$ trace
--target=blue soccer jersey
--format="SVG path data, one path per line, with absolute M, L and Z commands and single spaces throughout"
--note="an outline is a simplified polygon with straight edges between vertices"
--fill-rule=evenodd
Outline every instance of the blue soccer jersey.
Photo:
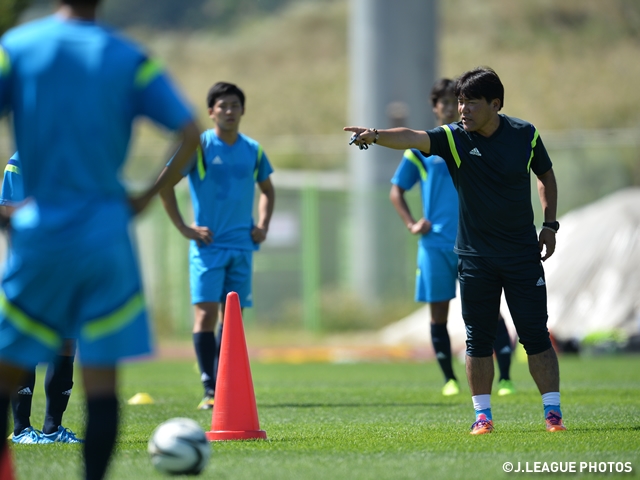
M 21 170 L 21 165 L 17 151 L 9 160 L 4 172 L 2 187 L 0 194 L 0 205 L 12 205 L 20 202 L 24 200 L 24 191 Z
M 192 249 L 225 248 L 248 250 L 258 250 L 258 245 L 253 242 L 250 234 L 254 225 L 253 216 L 253 208 L 256 183 L 265 181 L 273 171 L 272 167 L 261 146 L 254 140 L 242 134 L 238 135 L 236 142 L 231 147 L 218 138 L 213 129 L 204 132 L 201 136 L 201 147 L 188 173 L 195 221 L 198 226 L 207 226 L 213 233 L 213 242 L 205 246 L 199 246 L 192 241 Z
M 421 237 L 420 244 L 425 247 L 453 248 L 456 239 L 458 219 L 458 196 L 447 168 L 446 162 L 440 157 L 433 155 L 425 157 L 417 150 L 409 149 L 404 152 L 403 158 L 394 175 L 391 182 L 404 190 L 410 190 L 416 183 L 420 183 L 423 212 L 423 217 L 431 222 L 432 226 L 431 231 Z
M 14 225 L 14 242 L 22 230 L 46 232 L 48 245 L 64 245 L 82 238 L 94 242 L 109 242 L 117 226 L 126 227 L 130 213 L 124 188 L 119 179 L 128 148 L 133 120 L 138 116 L 145 116 L 174 131 L 193 119 L 193 115 L 157 62 L 147 57 L 137 46 L 96 22 L 65 19 L 54 15 L 9 31 L 2 37 L 0 51 L 0 111 L 12 111 L 15 138 L 20 157 L 25 196 L 34 199 L 36 205 L 26 214 L 17 213 Z M 26 247 L 29 239 L 24 237 L 19 243 Z M 42 241 L 33 238 L 39 248 Z
M 4 270 L 0 295 L 0 360 L 29 368 L 58 354 L 63 338 L 77 338 L 79 354 L 84 365 L 111 368 L 122 358 L 148 354 L 151 349 L 142 284 L 129 228 L 133 212 L 119 177 L 126 155 L 134 119 L 143 115 L 171 130 L 178 130 L 194 120 L 193 114 L 178 94 L 160 66 L 130 42 L 95 22 L 52 16 L 8 31 L 0 41 L 0 113 L 12 112 L 15 143 L 20 156 L 20 165 L 8 164 L 9 175 L 19 172 L 25 200 L 11 218 L 11 246 Z

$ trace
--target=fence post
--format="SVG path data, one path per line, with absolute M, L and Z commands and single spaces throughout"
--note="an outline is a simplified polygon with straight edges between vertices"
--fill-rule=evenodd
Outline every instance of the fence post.
M 303 313 L 303 323 L 306 330 L 317 331 L 321 330 L 320 317 L 320 255 L 318 191 L 316 186 L 308 183 L 302 191 L 302 236 L 302 291 Z

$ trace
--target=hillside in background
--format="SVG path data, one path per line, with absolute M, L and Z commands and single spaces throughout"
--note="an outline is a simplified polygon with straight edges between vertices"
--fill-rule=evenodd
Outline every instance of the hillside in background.
M 542 130 L 635 127 L 640 126 L 640 91 L 637 87 L 640 70 L 640 3 L 634 0 L 563 0 L 526 0 L 515 2 L 508 0 L 450 0 L 440 2 L 440 74 L 451 76 L 478 65 L 490 65 L 498 71 L 506 84 L 505 112 L 531 120 Z M 348 4 L 347 0 L 295 2 L 276 14 L 246 21 L 230 31 L 220 34 L 218 29 L 158 33 L 137 31 L 136 35 L 143 39 L 164 59 L 196 105 L 201 107 L 207 87 L 216 80 L 225 79 L 241 84 L 248 93 L 249 108 L 244 127 L 253 134 L 267 135 L 333 133 L 345 122 L 347 115 L 347 24 Z
M 340 136 L 342 126 L 347 122 L 348 88 L 347 32 L 349 0 L 182 0 L 106 0 L 102 17 L 145 43 L 151 52 L 162 60 L 198 110 L 204 127 L 210 126 L 204 99 L 209 86 L 221 79 L 239 84 L 247 94 L 247 112 L 241 129 L 262 142 L 278 168 L 342 168 L 346 162 Z M 637 0 L 517 0 L 440 0 L 438 73 L 452 77 L 479 64 L 493 66 L 506 84 L 504 113 L 532 121 L 542 132 L 602 129 L 640 129 L 640 91 L 637 87 L 640 68 L 640 4 Z M 155 157 L 167 149 L 167 140 L 143 125 L 134 157 Z M 640 183 L 640 168 L 631 167 L 633 182 Z M 51 0 L 34 0 L 40 12 Z M 149 171 L 134 165 L 130 171 Z M 322 151 L 329 152 L 321 156 L 310 153 Z M 136 162 L 144 164 L 145 158 L 136 158 Z M 630 163 L 640 163 L 637 156 Z

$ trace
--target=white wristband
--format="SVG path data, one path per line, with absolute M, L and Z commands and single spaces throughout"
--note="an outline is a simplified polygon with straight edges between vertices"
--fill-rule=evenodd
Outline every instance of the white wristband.
M 542 229 L 547 229 L 551 231 L 555 234 L 557 233 L 557 230 L 555 230 L 547 226 L 542 226 L 541 230 Z

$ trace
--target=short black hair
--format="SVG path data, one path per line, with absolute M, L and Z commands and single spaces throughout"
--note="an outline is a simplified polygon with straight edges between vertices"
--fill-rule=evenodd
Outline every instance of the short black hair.
M 504 87 L 499 77 L 495 71 L 489 67 L 478 67 L 462 74 L 456 81 L 454 93 L 457 98 L 464 97 L 470 99 L 478 99 L 483 98 L 488 102 L 494 99 L 500 99 L 500 110 L 504 105 Z
M 218 82 L 209 89 L 207 96 L 207 104 L 209 108 L 212 108 L 216 102 L 218 98 L 227 95 L 236 95 L 239 99 L 242 107 L 244 108 L 245 104 L 245 96 L 242 90 L 234 84 L 225 82 Z
M 455 95 L 454 92 L 455 82 L 448 78 L 442 78 L 433 85 L 430 95 L 431 102 L 433 107 L 435 107 L 439 99 L 447 95 Z

